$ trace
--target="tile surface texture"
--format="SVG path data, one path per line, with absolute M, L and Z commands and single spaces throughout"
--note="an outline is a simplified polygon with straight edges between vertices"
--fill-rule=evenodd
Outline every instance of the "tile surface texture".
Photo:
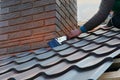
M 27 80 L 25 79 L 30 80 L 96 80 L 110 67 L 113 62 L 113 58 L 120 54 L 120 30 L 116 28 L 111 28 L 113 29 L 107 30 L 100 29 L 94 32 L 88 33 L 84 33 L 77 37 L 73 39 L 63 42 L 63 44 L 59 46 L 49 50 L 45 48 L 38 49 L 31 52 L 24 52 L 17 54 L 13 56 L 5 55 L 7 56 L 0 56 L 0 80 Z

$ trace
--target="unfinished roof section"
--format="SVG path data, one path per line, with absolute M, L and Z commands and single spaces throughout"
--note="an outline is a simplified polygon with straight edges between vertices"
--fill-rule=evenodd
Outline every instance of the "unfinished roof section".
M 3 80 L 9 79 L 12 80 L 12 79 L 19 80 L 23 80 L 27 79 L 32 80 L 70 80 L 95 80 L 99 78 L 110 66 L 113 62 L 113 58 L 120 54 L 120 30 L 116 28 L 111 28 L 113 29 L 107 30 L 100 29 L 94 32 L 90 33 L 84 33 L 80 35 L 80 36 L 70 40 L 64 42 L 63 45 L 62 45 L 50 50 L 44 49 L 39 49 L 32 52 L 26 52 L 18 54 L 14 56 L 5 56 L 0 58 L 0 79 Z

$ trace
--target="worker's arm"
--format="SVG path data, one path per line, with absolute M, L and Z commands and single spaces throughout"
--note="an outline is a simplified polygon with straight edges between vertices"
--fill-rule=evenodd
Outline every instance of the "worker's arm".
M 98 11 L 89 21 L 82 26 L 81 25 L 80 29 L 76 29 L 71 31 L 71 33 L 66 36 L 68 36 L 68 40 L 69 39 L 76 37 L 80 34 L 84 32 L 86 32 L 90 30 L 91 30 L 99 25 L 103 22 L 104 22 L 104 21 L 107 17 L 110 11 L 112 10 L 115 0 L 102 0 Z
M 107 17 L 108 16 L 110 11 L 112 10 L 115 0 L 102 0 L 102 1 L 99 8 L 98 12 L 86 23 L 80 28 L 84 31 L 82 32 L 86 32 L 90 30 L 91 30 L 99 25 L 103 22 L 104 22 L 104 21 Z

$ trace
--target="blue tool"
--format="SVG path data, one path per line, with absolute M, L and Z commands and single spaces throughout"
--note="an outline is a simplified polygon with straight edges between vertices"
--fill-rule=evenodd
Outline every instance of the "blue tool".
M 52 39 L 52 40 L 48 42 L 48 45 L 52 48 L 56 47 L 61 45 L 63 41 L 67 40 L 67 37 L 66 36 L 62 36 L 62 37 Z

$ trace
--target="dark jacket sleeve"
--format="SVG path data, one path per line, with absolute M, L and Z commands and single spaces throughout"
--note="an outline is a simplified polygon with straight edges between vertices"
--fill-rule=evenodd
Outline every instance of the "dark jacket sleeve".
M 109 14 L 110 11 L 112 10 L 115 0 L 102 0 L 98 11 L 88 22 L 83 25 L 86 29 L 88 31 L 96 27 L 101 24 L 101 23 L 105 21 L 105 20 Z

